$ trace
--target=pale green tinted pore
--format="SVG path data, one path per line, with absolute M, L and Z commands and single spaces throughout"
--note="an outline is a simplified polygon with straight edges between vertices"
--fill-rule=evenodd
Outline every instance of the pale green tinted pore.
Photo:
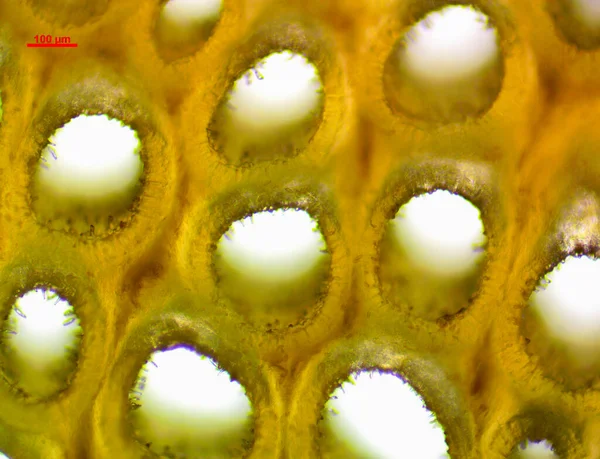
M 422 397 L 409 385 L 396 375 L 370 371 L 364 371 L 352 374 L 350 379 L 335 390 L 326 405 L 325 422 L 338 443 L 345 443 L 359 457 L 374 457 L 392 459 L 407 457 L 417 457 L 425 459 L 438 459 L 448 457 L 444 433 L 434 414 L 425 407 Z
M 138 407 L 134 412 L 133 422 L 139 436 L 143 438 L 145 443 L 151 443 L 153 451 L 160 453 L 168 450 L 187 455 L 198 453 L 206 457 L 229 457 L 228 450 L 233 444 L 232 439 L 243 439 L 248 432 L 251 412 L 251 404 L 245 393 L 244 387 L 232 380 L 227 372 L 219 368 L 215 361 L 186 347 L 179 347 L 167 350 L 155 352 L 139 374 L 133 404 Z
M 65 388 L 67 375 L 73 371 L 82 331 L 79 321 L 68 301 L 58 295 L 54 290 L 39 288 L 26 293 L 17 300 L 8 318 L 8 333 L 3 344 L 10 349 L 9 364 L 16 384 L 29 395 L 42 398 L 50 396 Z

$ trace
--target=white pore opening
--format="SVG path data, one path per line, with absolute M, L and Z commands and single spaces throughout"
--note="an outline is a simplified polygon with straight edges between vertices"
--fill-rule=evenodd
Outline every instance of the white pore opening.
M 161 13 L 162 17 L 173 24 L 184 28 L 198 24 L 215 22 L 218 20 L 222 6 L 222 0 L 169 0 L 165 5 Z
M 437 11 L 431 12 L 409 30 L 405 49 L 401 50 L 403 54 L 401 60 L 414 77 L 432 83 L 448 83 L 476 75 L 498 57 L 498 38 L 496 30 L 489 23 L 489 19 L 485 14 L 470 6 L 459 6 L 455 5 L 445 7 Z
M 136 402 L 141 406 L 135 411 L 144 439 L 159 449 L 167 445 L 175 449 L 180 445 L 189 445 L 195 442 L 205 444 L 238 431 L 246 426 L 251 412 L 251 405 L 243 387 L 238 383 L 232 380 L 227 372 L 218 368 L 214 360 L 185 347 L 179 347 L 153 353 L 138 378 L 136 389 L 138 394 Z
M 118 120 L 109 118 L 105 115 L 81 115 L 72 119 L 49 138 L 49 145 L 43 150 L 39 171 L 38 178 L 44 189 L 56 195 L 76 199 L 94 199 L 117 195 L 130 191 L 139 179 L 143 169 L 143 164 L 139 155 L 140 142 L 136 132 Z
M 569 256 L 552 271 L 548 274 L 542 283 L 542 287 L 534 292 L 531 298 L 531 305 L 539 314 L 551 333 L 568 344 L 581 345 L 598 342 L 600 334 L 600 297 L 596 289 L 597 283 L 600 278 L 600 260 L 585 256 L 577 257 Z
M 600 0 L 571 0 L 576 15 L 579 21 L 580 21 L 585 25 L 591 28 L 596 28 L 600 27 Z
M 437 190 L 432 193 L 417 196 L 401 207 L 391 224 L 395 237 L 411 262 L 426 272 L 443 276 L 462 276 L 472 271 L 485 254 L 481 249 L 486 241 L 484 229 L 479 210 L 465 198 L 445 190 Z
M 306 211 L 293 209 L 280 209 L 273 211 L 259 212 L 234 223 L 219 241 L 218 254 L 231 266 L 250 277 L 262 280 L 284 281 L 291 280 L 309 271 L 319 263 L 325 256 L 326 245 L 317 223 Z
M 54 291 L 49 289 L 40 288 L 30 291 L 19 298 L 10 313 L 8 319 L 11 333 L 7 334 L 6 343 L 11 347 L 15 359 L 19 364 L 20 384 L 27 392 L 31 387 L 33 392 L 44 391 L 43 387 L 52 376 L 54 370 L 58 366 L 65 363 L 70 350 L 74 350 L 78 345 L 81 332 L 81 327 L 71 305 Z
M 519 445 L 516 450 L 516 458 L 521 459 L 553 459 L 558 457 L 553 451 L 552 446 L 547 440 L 543 440 L 535 442 L 526 441 Z
M 270 55 L 261 60 L 251 69 L 235 82 L 228 98 L 229 116 L 234 129 L 241 131 L 244 135 L 256 138 L 293 126 L 309 118 L 320 107 L 322 85 L 316 67 L 302 55 L 288 51 L 282 51 Z
M 377 371 L 361 371 L 351 375 L 350 379 L 335 390 L 326 405 L 325 421 L 335 436 L 349 445 L 364 457 L 391 458 L 407 458 L 438 459 L 447 456 L 447 446 L 443 429 L 436 419 L 434 414 L 425 407 L 422 397 L 407 383 L 394 374 L 381 373 Z

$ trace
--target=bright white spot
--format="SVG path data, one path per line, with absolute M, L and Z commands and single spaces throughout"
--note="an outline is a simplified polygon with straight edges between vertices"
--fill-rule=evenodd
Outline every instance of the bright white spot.
M 140 142 L 135 131 L 124 125 L 119 120 L 111 119 L 105 115 L 81 116 L 71 119 L 64 127 L 58 129 L 49 139 L 51 144 L 43 150 L 39 171 L 39 181 L 45 189 L 61 196 L 76 198 L 101 198 L 129 191 L 139 179 L 143 168 L 143 164 L 139 155 Z
M 0 452 L 0 459 L 10 459 L 9 457 L 4 454 Z
M 326 405 L 327 410 L 326 421 L 331 427 L 336 436 L 343 439 L 361 452 L 364 457 L 391 458 L 408 458 L 437 459 L 447 457 L 447 447 L 443 430 L 435 418 L 434 414 L 425 408 L 423 400 L 409 384 L 392 374 L 384 374 L 374 371 L 363 371 L 352 375 L 354 383 L 347 381 L 339 388 L 335 390 Z
M 497 58 L 498 52 L 498 37 L 495 29 L 489 25 L 487 16 L 472 7 L 458 6 L 446 7 L 428 14 L 408 32 L 406 49 L 402 50 L 403 54 L 401 60 L 415 77 L 433 83 L 448 83 L 475 75 Z
M 57 360 L 65 358 L 66 347 L 74 347 L 77 340 L 76 333 L 81 330 L 78 319 L 74 316 L 66 318 L 65 313 L 72 310 L 71 305 L 51 290 L 35 289 L 25 294 L 17 300 L 16 304 L 9 316 L 13 330 L 17 334 L 9 334 L 7 340 L 21 357 L 26 360 L 30 369 L 37 371 L 43 371 Z M 72 319 L 75 319 L 70 324 L 64 325 Z
M 218 19 L 222 5 L 222 0 L 169 0 L 162 11 L 163 18 L 178 26 L 185 27 L 201 23 L 215 22 Z
M 446 276 L 461 276 L 471 271 L 485 254 L 475 249 L 484 245 L 486 240 L 479 210 L 464 198 L 444 190 L 437 190 L 430 194 L 424 194 L 411 199 L 408 203 L 401 207 L 395 219 L 391 222 L 395 236 L 410 260 L 417 266 L 430 273 Z
M 600 297 L 596 289 L 598 280 L 600 276 L 600 260 L 585 256 L 579 257 L 569 256 L 551 272 L 546 276 L 549 283 L 546 288 L 538 290 L 532 295 L 532 306 L 537 310 L 552 333 L 557 337 L 574 344 L 585 344 L 586 342 L 597 341 L 600 334 Z
M 551 459 L 559 457 L 552 451 L 552 445 L 545 440 L 542 441 L 534 442 L 527 441 L 518 446 L 517 451 L 517 457 L 520 459 Z
M 290 127 L 305 120 L 319 107 L 321 83 L 316 67 L 303 56 L 288 51 L 271 54 L 257 63 L 256 66 L 235 82 L 228 101 L 230 118 L 234 128 L 254 137 L 259 137 L 272 132 Z
M 19 372 L 20 378 L 19 384 L 28 392 L 43 394 L 49 388 L 48 382 L 52 380 L 54 370 L 64 363 L 70 349 L 76 349 L 81 331 L 79 320 L 74 314 L 72 306 L 53 291 L 39 288 L 28 292 L 18 299 L 8 317 L 9 327 L 13 333 L 7 334 L 6 341 L 13 351 Z
M 305 210 L 285 209 L 259 212 L 240 221 L 234 222 L 219 242 L 219 254 L 226 262 L 240 271 L 257 278 L 281 281 L 293 279 L 310 270 L 324 257 L 325 242 L 316 222 Z
M 243 387 L 238 383 L 231 380 L 227 372 L 217 369 L 214 361 L 187 348 L 180 347 L 168 350 L 155 352 L 142 371 L 138 380 L 137 390 L 141 392 L 138 402 L 141 406 L 135 413 L 146 426 L 145 438 L 153 443 L 174 445 L 183 437 L 198 437 L 205 440 L 225 435 L 246 425 L 251 411 L 251 406 Z
M 572 0 L 573 5 L 575 13 L 579 20 L 589 27 L 594 28 L 600 27 L 600 0 Z

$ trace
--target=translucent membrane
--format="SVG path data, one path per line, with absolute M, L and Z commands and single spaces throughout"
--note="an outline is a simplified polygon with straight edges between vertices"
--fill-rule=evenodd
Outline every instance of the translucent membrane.
M 500 92 L 503 78 L 503 59 L 500 51 L 498 31 L 490 25 L 487 16 L 471 6 L 451 5 L 427 14 L 422 20 L 413 25 L 399 41 L 386 63 L 384 75 L 384 85 L 391 107 L 409 116 L 428 122 L 441 123 L 463 122 L 467 119 L 481 116 L 490 109 Z
M 286 209 L 259 212 L 234 223 L 219 242 L 218 254 L 229 264 L 249 277 L 280 282 L 292 280 L 311 270 L 324 256 L 323 252 L 326 248 L 324 239 L 318 228 L 317 222 L 304 210 Z
M 408 457 L 427 459 L 437 459 L 448 456 L 444 432 L 433 413 L 426 408 L 420 395 L 407 383 L 394 374 L 381 373 L 376 371 L 363 371 L 351 375 L 350 379 L 335 390 L 326 405 L 324 421 L 332 444 L 344 444 L 349 457 L 403 458 Z
M 315 120 L 322 108 L 322 85 L 316 67 L 301 55 L 287 50 L 268 55 L 236 81 L 227 97 L 227 102 L 222 108 L 221 119 L 217 128 L 225 140 L 223 145 L 225 154 L 231 162 L 237 163 L 246 155 L 257 160 L 258 156 L 262 159 L 291 155 L 309 139 L 316 125 Z
M 44 148 L 36 173 L 33 192 L 34 198 L 33 205 L 39 219 L 56 229 L 74 230 L 78 232 L 89 231 L 99 233 L 111 228 L 131 207 L 141 188 L 140 178 L 143 170 L 143 164 L 139 154 L 140 142 L 136 132 L 118 120 L 109 118 L 105 115 L 81 115 L 71 120 L 50 137 L 48 146 Z
M 176 58 L 190 53 L 209 37 L 221 14 L 222 6 L 222 0 L 170 0 L 164 6 L 159 15 L 157 23 L 157 37 L 160 47 L 169 49 L 161 49 L 165 55 L 171 58 Z
M 138 182 L 143 166 L 139 153 L 140 143 L 136 133 L 120 121 L 104 115 L 85 116 L 81 115 L 71 120 L 50 137 L 49 144 L 43 151 L 38 175 L 39 181 L 45 190 L 59 196 L 77 199 L 96 199 L 127 192 Z
M 232 224 L 219 241 L 214 256 L 214 268 L 223 300 L 249 320 L 259 325 L 286 327 L 310 315 L 319 303 L 321 296 L 328 284 L 331 256 L 317 222 L 304 210 L 284 208 L 273 211 L 258 212 Z
M 510 457 L 512 459 L 548 459 L 559 458 L 553 451 L 551 445 L 548 441 L 544 440 L 535 442 L 526 441 L 516 447 Z
M 569 256 L 551 272 L 547 276 L 541 287 L 532 294 L 530 302 L 533 309 L 537 312 L 552 335 L 561 340 L 567 345 L 571 345 L 574 352 L 584 349 L 587 345 L 598 344 L 600 340 L 600 298 L 596 291 L 597 281 L 600 277 L 600 260 L 585 256 L 577 257 Z
M 407 38 L 407 45 L 402 51 L 402 61 L 406 67 L 416 78 L 437 84 L 450 82 L 476 76 L 491 63 L 498 58 L 498 39 L 496 30 L 489 25 L 487 16 L 473 7 L 457 6 L 449 6 L 436 11 L 432 12 L 410 29 Z
M 161 14 L 164 18 L 169 20 L 181 27 L 187 27 L 195 24 L 215 21 L 218 19 L 222 6 L 222 0 L 169 0 L 162 9 Z
M 233 123 L 242 130 L 253 130 L 258 129 L 261 133 L 266 134 L 273 130 L 284 129 L 289 125 L 303 120 L 309 114 L 318 107 L 321 85 L 316 67 L 303 56 L 288 51 L 271 54 L 262 60 L 248 73 L 235 83 L 229 99 Z
M 585 24 L 587 27 L 595 29 L 600 29 L 600 1 L 596 0 L 570 0 L 573 8 L 576 19 Z
M 481 249 L 486 241 L 484 229 L 479 210 L 471 203 L 462 197 L 443 190 L 437 190 L 430 194 L 423 194 L 412 199 L 400 209 L 392 223 L 393 234 L 408 258 L 416 267 L 432 274 L 451 277 L 462 276 L 473 271 L 484 255 Z
M 218 368 L 215 361 L 186 347 L 178 347 L 167 350 L 154 352 L 140 373 L 132 397 L 137 408 L 133 413 L 133 421 L 137 432 L 144 444 L 150 444 L 153 451 L 160 454 L 169 451 L 177 454 L 197 456 L 204 454 L 208 457 L 226 457 L 231 448 L 241 448 L 241 440 L 249 436 L 251 406 L 244 389 L 239 383 L 232 381 L 228 373 Z
M 597 0 L 555 0 L 557 1 L 548 2 L 547 11 L 554 21 L 557 29 L 558 35 L 570 44 L 582 50 L 592 51 L 597 50 L 600 45 L 600 2 Z
M 8 318 L 8 332 L 5 339 L 5 344 L 8 349 L 9 368 L 17 385 L 28 394 L 39 397 L 48 397 L 66 386 L 66 378 L 74 369 L 82 331 L 79 321 L 69 303 L 52 290 L 39 288 L 28 292 L 18 299 Z

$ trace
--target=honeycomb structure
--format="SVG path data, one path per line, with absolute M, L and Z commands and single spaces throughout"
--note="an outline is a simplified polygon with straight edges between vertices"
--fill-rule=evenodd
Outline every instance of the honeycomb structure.
M 285 0 L 224 0 L 223 11 L 209 38 L 181 58 L 164 57 L 156 43 L 156 24 L 161 5 L 158 0 L 40 1 L 0 1 L 0 86 L 3 114 L 0 130 L 0 303 L 3 318 L 7 317 L 16 296 L 38 285 L 51 285 L 73 305 L 83 328 L 81 353 L 67 389 L 44 401 L 29 400 L 4 379 L 0 383 L 0 450 L 13 458 L 123 458 L 154 457 L 147 447 L 135 439 L 129 417 L 129 394 L 139 370 L 153 350 L 184 342 L 212 357 L 244 386 L 253 405 L 254 439 L 245 452 L 253 458 L 309 458 L 322 456 L 319 420 L 329 393 L 354 370 L 373 368 L 399 372 L 419 391 L 444 427 L 452 458 L 503 458 L 523 439 L 548 439 L 563 458 L 600 458 L 600 398 L 597 374 L 573 377 L 549 357 L 541 358 L 528 347 L 521 321 L 528 299 L 541 277 L 568 254 L 595 254 L 600 248 L 600 161 L 596 155 L 600 139 L 600 37 L 576 21 L 567 0 Z M 477 290 L 458 313 L 432 320 L 413 315 L 408 304 L 384 296 L 379 275 L 380 245 L 387 222 L 413 195 L 442 188 L 465 196 L 480 208 L 488 240 L 486 261 L 477 281 Z M 470 4 L 487 14 L 498 31 L 502 55 L 502 86 L 486 113 L 451 122 L 411 117 L 394 106 L 385 65 L 399 38 L 426 13 L 448 4 Z M 220 292 L 212 261 L 217 241 L 232 222 L 254 212 L 277 207 L 302 207 L 318 220 L 331 256 L 326 289 L 301 321 L 259 320 L 236 312 Z M 133 127 L 141 138 L 144 167 L 140 194 L 128 213 L 110 224 L 84 231 L 49 224 L 34 211 L 33 172 L 51 133 L 80 113 L 104 113 Z M 233 82 L 258 59 L 285 48 L 304 55 L 317 66 L 323 83 L 324 107 L 314 134 L 301 152 L 239 165 L 228 163 L 209 138 L 213 116 Z M 79 47 L 72 49 L 41 49 L 25 47 L 37 35 L 69 36 Z

